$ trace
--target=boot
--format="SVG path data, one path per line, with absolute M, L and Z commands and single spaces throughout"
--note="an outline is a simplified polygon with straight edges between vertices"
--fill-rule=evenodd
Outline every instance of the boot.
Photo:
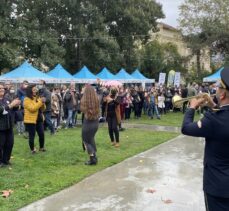
M 90 160 L 86 162 L 85 161 L 85 165 L 96 165 L 97 163 L 97 159 L 95 155 L 91 156 L 90 155 Z

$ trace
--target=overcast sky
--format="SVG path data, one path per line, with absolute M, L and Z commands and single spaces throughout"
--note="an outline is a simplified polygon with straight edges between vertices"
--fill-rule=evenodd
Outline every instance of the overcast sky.
M 178 27 L 178 24 L 177 19 L 179 15 L 178 7 L 185 1 L 183 0 L 155 0 L 158 2 L 162 4 L 163 6 L 163 11 L 166 17 L 165 19 L 161 20 L 161 21 L 174 27 Z

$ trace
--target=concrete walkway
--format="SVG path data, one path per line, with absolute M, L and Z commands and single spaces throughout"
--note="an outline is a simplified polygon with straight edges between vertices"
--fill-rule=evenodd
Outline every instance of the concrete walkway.
M 122 124 L 124 128 L 135 128 L 147 130 L 156 131 L 174 132 L 180 133 L 181 129 L 180 127 L 166 126 L 151 125 L 147 124 L 135 124 L 129 123 L 125 123 L 123 124 Z
M 204 202 L 202 188 L 202 159 L 204 143 L 202 139 L 180 135 L 180 136 L 143 153 L 139 154 L 120 163 L 95 174 L 85 179 L 79 183 L 69 188 L 36 202 L 21 209 L 21 211 L 103 211 L 103 210 L 110 211 L 184 211 L 204 211 Z

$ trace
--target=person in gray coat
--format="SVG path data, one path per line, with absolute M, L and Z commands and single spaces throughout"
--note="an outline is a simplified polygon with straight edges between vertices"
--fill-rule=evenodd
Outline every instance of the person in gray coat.
M 85 165 L 96 165 L 97 163 L 96 150 L 97 152 L 95 141 L 95 135 L 98 129 L 99 123 L 99 113 L 100 109 L 99 105 L 99 99 L 93 87 L 89 85 L 86 85 L 81 101 L 80 108 L 83 113 L 84 113 L 84 117 L 82 129 L 82 137 L 84 149 L 86 149 L 90 157 L 90 160 L 85 163 Z
M 64 128 L 71 128 L 76 125 L 76 116 L 78 100 L 78 96 L 74 87 L 70 87 L 68 91 L 66 93 L 64 99 L 64 105 L 68 115 L 67 116 L 66 127 Z
M 46 100 L 45 104 L 46 106 L 46 110 L 44 111 L 45 121 L 45 126 L 48 126 L 49 130 L 50 128 L 51 135 L 54 135 L 55 134 L 55 130 L 51 120 L 51 92 L 46 88 L 46 84 L 44 80 L 41 80 L 38 86 L 39 91 L 39 95 L 40 97 L 44 97 Z

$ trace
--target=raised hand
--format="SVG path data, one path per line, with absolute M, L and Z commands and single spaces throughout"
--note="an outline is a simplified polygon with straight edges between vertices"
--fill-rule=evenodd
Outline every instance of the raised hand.
M 42 104 L 43 103 L 47 102 L 46 101 L 46 98 L 45 97 L 41 97 Z
M 13 100 L 10 104 L 11 107 L 16 107 L 20 105 L 21 104 L 21 100 L 20 100 L 17 98 Z
M 205 102 L 205 98 L 200 98 L 196 99 L 198 98 L 194 98 L 190 100 L 190 106 L 188 107 L 196 109 Z

